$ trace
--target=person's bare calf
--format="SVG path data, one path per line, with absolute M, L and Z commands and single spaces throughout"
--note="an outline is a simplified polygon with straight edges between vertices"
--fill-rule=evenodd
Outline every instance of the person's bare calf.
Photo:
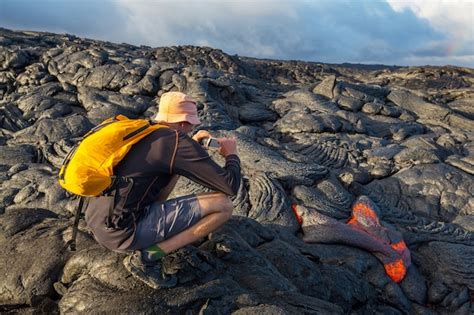
M 233 209 L 232 201 L 224 194 L 219 192 L 215 192 L 211 193 L 197 194 L 198 201 L 201 209 L 202 218 L 196 224 L 166 240 L 157 244 L 157 245 L 163 252 L 168 253 L 183 247 L 196 241 L 212 232 L 222 225 L 231 218 Z

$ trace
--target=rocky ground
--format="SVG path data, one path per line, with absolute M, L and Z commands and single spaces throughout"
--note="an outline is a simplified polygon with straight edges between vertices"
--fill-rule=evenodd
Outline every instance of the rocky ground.
M 472 314 L 474 291 L 474 69 L 458 67 L 402 67 L 339 65 L 292 61 L 262 60 L 229 55 L 214 48 L 187 46 L 155 48 L 117 44 L 49 33 L 0 30 L 0 313 L 54 313 L 261 314 L 345 313 L 366 314 Z M 71 234 L 72 216 L 78 202 L 58 187 L 57 172 L 63 157 L 82 134 L 100 121 L 118 113 L 133 117 L 150 117 L 155 113 L 162 93 L 174 90 L 186 92 L 197 100 L 203 129 L 237 138 L 245 177 L 240 193 L 235 199 L 235 215 L 226 225 L 199 242 L 165 257 L 166 270 L 178 275 L 179 283 L 175 288 L 154 291 L 130 276 L 122 265 L 123 255 L 108 251 L 97 245 L 81 221 L 77 252 L 71 252 L 64 246 Z M 412 265 L 403 281 L 397 285 L 386 275 L 380 261 L 372 254 L 354 246 L 303 242 L 290 205 L 297 204 L 344 223 L 349 218 L 353 201 L 360 195 L 368 196 L 380 209 L 380 218 L 383 225 L 401 232 L 411 252 Z M 196 184 L 181 180 L 174 196 L 204 190 Z

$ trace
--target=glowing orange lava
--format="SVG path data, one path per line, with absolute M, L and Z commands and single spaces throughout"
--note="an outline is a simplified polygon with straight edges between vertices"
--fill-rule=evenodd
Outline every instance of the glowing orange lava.
M 391 243 L 390 238 L 386 236 L 387 228 L 381 225 L 377 214 L 371 207 L 370 204 L 363 202 L 356 202 L 352 208 L 352 215 L 347 224 L 353 228 L 366 233 L 371 236 L 373 240 L 383 244 L 388 245 L 396 251 L 396 254 L 385 255 L 374 253 L 383 264 L 387 275 L 394 281 L 398 283 L 402 281 L 406 275 L 407 269 L 410 264 L 410 256 L 409 251 L 403 239 L 395 243 Z M 303 220 L 297 209 L 297 204 L 292 204 L 291 207 L 299 224 L 302 224 Z
M 394 281 L 398 283 L 402 281 L 406 274 L 406 267 L 402 259 L 397 259 L 397 260 L 391 263 L 385 263 L 384 266 L 386 272 L 389 277 Z
M 298 225 L 302 225 L 302 220 L 303 222 L 302 218 L 297 211 L 297 206 L 298 205 L 294 204 L 293 203 L 291 207 L 294 213 L 298 223 L 300 224 Z

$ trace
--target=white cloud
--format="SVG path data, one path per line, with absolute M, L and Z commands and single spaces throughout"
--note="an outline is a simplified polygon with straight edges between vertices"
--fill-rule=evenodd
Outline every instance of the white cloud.
M 417 16 L 428 19 L 433 25 L 441 30 L 453 31 L 454 27 L 463 26 L 471 29 L 473 28 L 474 6 L 474 1 L 470 0 L 387 0 L 394 10 L 399 12 L 408 9 L 412 10 Z
M 275 48 L 270 45 L 264 44 L 259 36 L 262 26 L 262 22 L 274 19 L 292 19 L 296 17 L 291 2 L 266 0 L 258 1 L 219 1 L 215 0 L 199 1 L 187 1 L 183 0 L 167 1 L 137 0 L 118 0 L 117 3 L 121 9 L 128 13 L 129 19 L 128 23 L 131 33 L 136 32 L 148 45 L 159 46 L 164 46 L 182 44 L 198 44 L 202 43 L 219 48 L 228 49 L 232 53 L 239 53 L 250 52 L 255 55 L 272 57 L 275 53 Z
M 407 10 L 411 10 L 415 15 L 428 21 L 437 30 L 447 35 L 447 39 L 442 42 L 445 47 L 447 56 L 452 55 L 462 58 L 470 57 L 474 59 L 474 1 L 470 0 L 386 0 L 396 12 L 400 12 Z
M 227 53 L 266 58 L 299 59 L 327 62 L 370 62 L 400 64 L 412 64 L 413 60 L 429 61 L 430 55 L 437 58 L 432 61 L 440 64 L 443 55 L 456 62 L 468 60 L 474 52 L 466 48 L 472 44 L 472 1 L 415 0 L 411 1 L 397 0 L 375 1 L 321 0 L 317 1 L 301 0 L 263 0 L 257 1 L 239 0 L 177 0 L 173 1 L 133 0 L 117 0 L 118 7 L 125 12 L 129 19 L 126 23 L 133 43 L 154 46 L 163 46 L 187 44 L 206 45 L 222 49 Z M 406 14 L 407 9 L 414 13 Z M 474 62 L 466 65 L 473 66 Z

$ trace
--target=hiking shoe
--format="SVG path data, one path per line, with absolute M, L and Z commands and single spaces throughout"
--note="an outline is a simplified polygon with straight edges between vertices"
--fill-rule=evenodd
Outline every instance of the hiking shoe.
M 135 277 L 154 289 L 165 288 L 169 288 L 175 286 L 177 283 L 177 277 L 174 275 L 166 275 L 163 271 L 161 261 L 153 262 L 147 262 L 143 260 L 140 251 L 137 251 L 132 254 L 126 257 L 123 261 L 125 268 Z

